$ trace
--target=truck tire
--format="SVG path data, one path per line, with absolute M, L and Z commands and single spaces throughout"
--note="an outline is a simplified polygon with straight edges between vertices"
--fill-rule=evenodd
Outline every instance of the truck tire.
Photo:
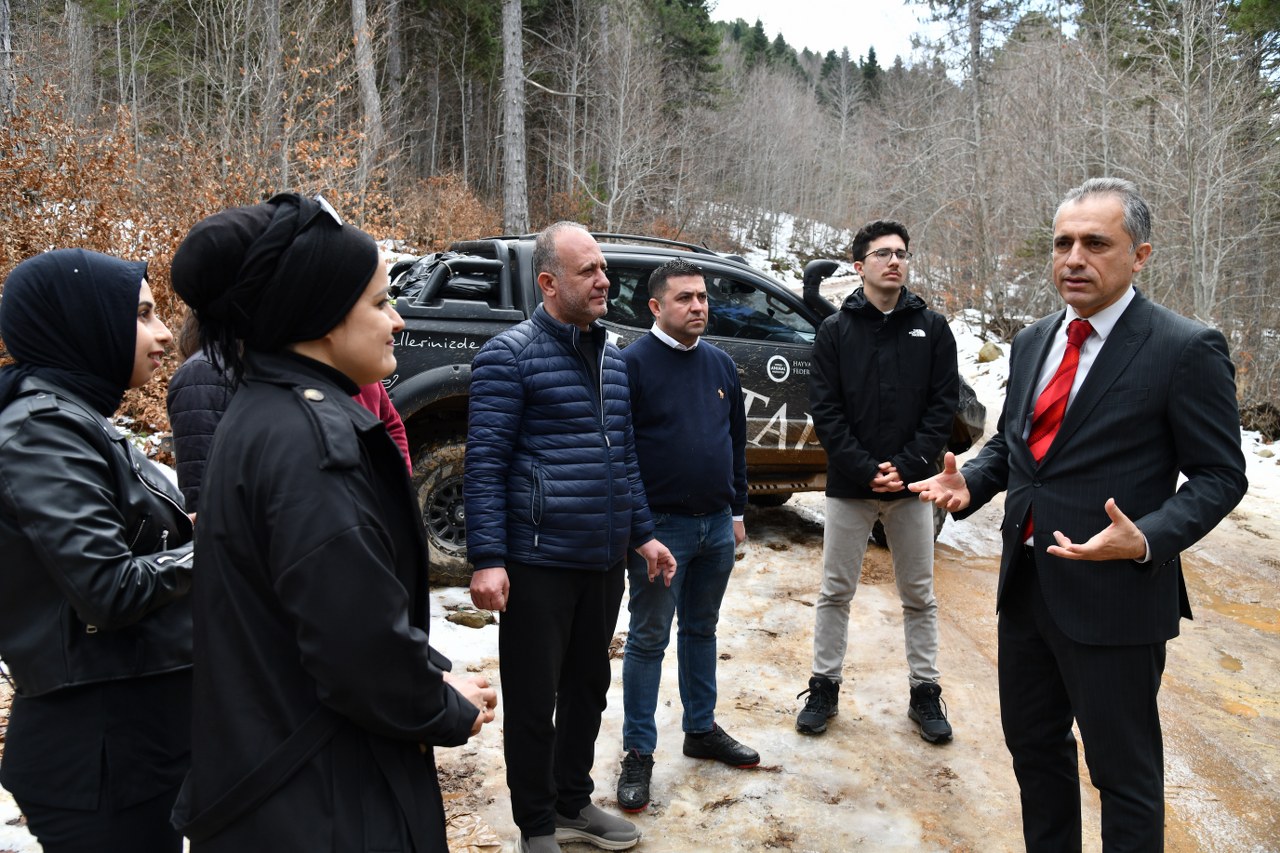
M 748 498 L 749 503 L 756 506 L 765 508 L 778 507 L 782 506 L 793 496 L 793 492 L 775 492 L 771 493 L 750 494 Z
M 440 586 L 466 586 L 470 584 L 470 568 L 466 554 L 465 513 L 463 503 L 463 477 L 465 441 L 459 436 L 422 446 L 413 455 L 413 484 L 417 495 L 428 540 L 431 585 Z
M 942 528 L 946 521 L 949 513 L 944 509 L 935 505 L 933 506 L 934 526 L 934 538 L 936 542 Z M 888 548 L 887 538 L 881 522 L 876 521 L 872 530 L 871 537 L 874 542 L 881 547 Z

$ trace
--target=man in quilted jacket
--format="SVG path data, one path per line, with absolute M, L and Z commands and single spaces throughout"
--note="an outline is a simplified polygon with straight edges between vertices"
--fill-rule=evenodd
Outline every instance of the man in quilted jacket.
M 594 238 L 577 223 L 558 222 L 538 234 L 532 260 L 543 302 L 529 319 L 488 341 L 473 361 L 464 492 L 469 557 L 475 568 L 470 591 L 475 606 L 501 612 L 499 650 L 504 709 L 504 752 L 514 820 L 521 831 L 517 850 L 554 853 L 560 841 L 581 840 L 612 851 L 632 847 L 641 837 L 634 825 L 591 804 L 593 751 L 611 676 L 608 653 L 623 593 L 627 550 L 634 549 L 647 563 L 649 576 L 669 584 L 677 566 L 668 549 L 656 540 L 636 460 L 625 363 L 598 320 L 607 312 L 609 287 L 604 256 Z

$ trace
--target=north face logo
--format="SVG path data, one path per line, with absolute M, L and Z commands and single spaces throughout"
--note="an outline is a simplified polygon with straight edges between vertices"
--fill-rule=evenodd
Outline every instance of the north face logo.
M 922 329 L 915 328 L 909 330 L 908 335 L 914 337 L 926 337 L 926 332 Z

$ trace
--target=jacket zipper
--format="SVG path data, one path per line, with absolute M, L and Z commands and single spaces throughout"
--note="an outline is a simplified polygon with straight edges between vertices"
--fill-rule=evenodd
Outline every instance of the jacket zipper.
M 534 528 L 533 548 L 538 549 L 540 536 L 540 527 L 545 498 L 544 491 L 544 483 L 541 465 L 534 462 L 531 473 L 532 481 L 530 513 Z
M 599 426 L 605 449 L 605 466 L 607 473 L 608 503 L 607 530 L 612 531 L 614 513 L 612 461 L 610 451 L 612 446 L 607 430 L 604 406 L 603 381 L 603 365 L 608 341 L 606 337 L 598 348 L 596 371 Z M 582 355 L 577 338 L 582 334 L 581 330 L 574 327 L 573 349 L 584 366 L 588 368 L 587 374 L 590 379 L 590 365 Z M 612 564 L 611 542 L 608 555 L 610 564 Z M 537 534 L 535 533 L 534 545 L 537 546 Z
M 604 407 L 605 403 L 603 391 L 603 363 L 608 342 L 606 337 L 599 349 L 597 371 L 597 390 L 601 432 L 605 447 L 605 464 L 607 473 L 608 501 L 607 534 L 613 530 L 614 505 L 613 494 L 613 477 L 611 452 L 611 443 L 607 429 Z M 612 561 L 611 540 L 608 550 L 608 561 L 611 567 Z
M 129 549 L 131 552 L 136 545 L 140 538 L 150 516 L 144 516 L 139 522 L 137 527 L 127 543 Z
M 131 458 L 130 463 L 135 476 L 144 486 L 149 491 L 156 496 L 161 498 L 176 510 L 182 516 L 186 515 L 185 509 L 167 494 L 150 483 L 141 472 L 140 465 Z

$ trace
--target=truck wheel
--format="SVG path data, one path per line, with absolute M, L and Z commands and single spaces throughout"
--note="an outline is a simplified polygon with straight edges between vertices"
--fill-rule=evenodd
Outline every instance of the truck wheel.
M 759 507 L 779 507 L 783 505 L 791 498 L 793 493 L 789 492 L 776 492 L 772 493 L 751 494 L 748 498 L 749 503 Z
M 934 539 L 937 539 L 943 526 L 946 521 L 949 514 L 946 510 L 935 505 L 933 506 L 934 526 Z M 881 523 L 878 520 L 874 525 L 872 530 L 871 537 L 874 542 L 881 547 L 888 548 L 887 538 Z
M 429 547 L 430 580 L 433 585 L 466 586 L 470 584 L 470 570 L 466 555 L 465 515 L 463 501 L 463 475 L 465 442 L 459 437 L 420 447 L 415 453 L 413 481 L 421 509 Z

